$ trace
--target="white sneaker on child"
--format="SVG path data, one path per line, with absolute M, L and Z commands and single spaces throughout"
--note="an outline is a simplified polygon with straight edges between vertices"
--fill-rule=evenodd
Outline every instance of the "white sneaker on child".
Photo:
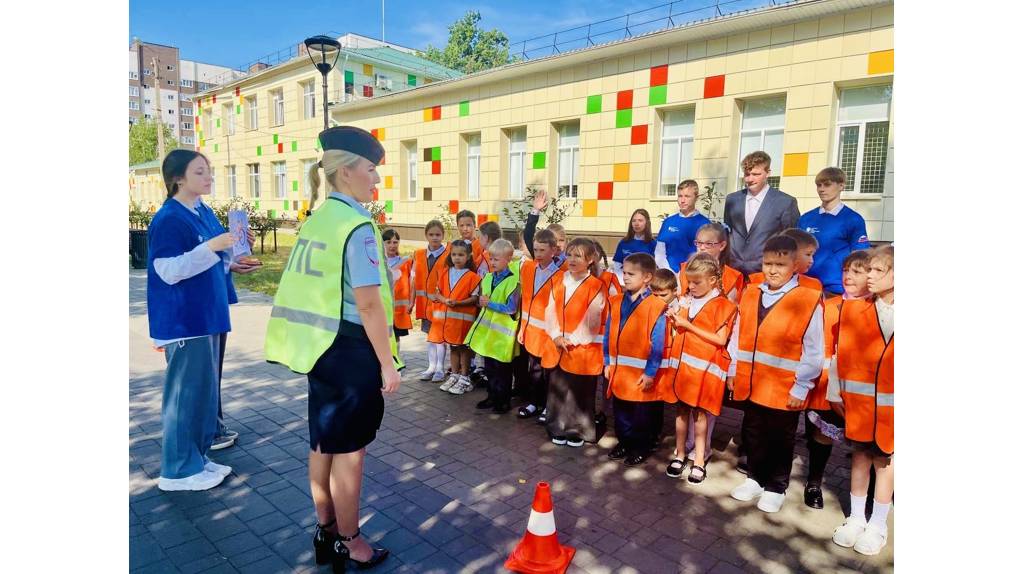
M 431 382 L 435 383 L 439 383 L 445 380 L 447 373 L 442 369 L 437 371 L 432 375 Z
M 459 378 L 457 374 L 452 374 L 447 380 L 438 387 L 441 391 L 447 392 L 458 382 Z
M 424 381 L 431 381 L 432 377 L 434 373 L 434 370 L 428 368 L 428 369 L 420 373 L 419 380 Z
M 755 479 L 747 478 L 743 483 L 731 491 L 730 496 L 735 499 L 746 502 L 750 501 L 759 496 L 764 492 L 764 490 Z
M 864 530 L 858 537 L 854 546 L 854 550 L 861 554 L 870 556 L 877 555 L 887 543 L 887 532 L 882 530 L 876 524 L 868 524 Z
M 856 543 L 858 538 L 864 531 L 867 525 L 866 520 L 862 517 L 859 518 L 849 517 L 843 524 L 835 529 L 832 539 L 835 544 L 847 548 L 853 547 Z
M 757 504 L 757 508 L 767 513 L 774 513 L 779 511 L 783 505 L 785 498 L 785 493 L 777 493 L 768 491 L 764 491 L 761 495 Z
M 460 377 L 457 383 L 451 387 L 448 392 L 454 395 L 461 395 L 471 391 L 475 388 L 471 381 L 467 378 Z

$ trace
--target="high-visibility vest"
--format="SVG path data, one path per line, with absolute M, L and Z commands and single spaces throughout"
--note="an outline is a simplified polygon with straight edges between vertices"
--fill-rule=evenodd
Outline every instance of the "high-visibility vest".
M 428 341 L 432 343 L 445 343 L 453 345 L 463 345 L 466 335 L 476 318 L 479 309 L 476 304 L 449 307 L 443 304 L 436 304 L 433 310 L 431 320 L 431 328 L 428 334 Z M 441 296 L 457 300 L 463 300 L 469 298 L 480 283 L 481 279 L 476 273 L 469 269 L 461 276 L 454 287 L 450 285 L 450 270 L 446 269 L 444 275 L 438 280 L 438 288 Z
M 519 319 L 519 310 L 512 314 L 506 314 L 484 307 L 480 311 L 465 338 L 465 342 L 476 354 L 491 358 L 504 363 L 509 363 L 518 353 L 518 343 L 516 339 L 516 330 Z M 509 299 L 519 285 L 518 267 L 514 268 L 510 267 L 512 273 L 500 281 L 497 286 L 492 285 L 494 273 L 488 273 L 481 282 L 481 294 L 498 304 L 507 304 Z
M 411 271 L 413 263 L 413 258 L 402 258 L 397 265 L 391 268 L 394 290 L 394 327 L 401 329 L 412 329 L 412 322 L 411 309 L 413 304 L 411 278 Z
M 428 271 L 428 253 L 426 248 L 415 251 L 413 269 L 414 273 L 415 319 L 430 319 L 429 307 L 433 305 L 426 296 L 436 290 L 437 280 L 441 270 L 445 268 L 445 261 L 450 250 L 447 246 Z
M 520 269 L 521 293 L 521 320 L 517 337 L 518 342 L 534 357 L 541 357 L 546 346 L 552 343 L 546 332 L 545 315 L 552 284 L 562 281 L 562 271 L 556 271 L 545 281 L 535 293 L 533 292 L 538 266 L 537 262 L 532 260 L 522 262 Z
M 822 292 L 823 288 L 822 283 L 818 279 L 802 274 L 797 274 L 798 280 L 798 285 Z M 763 272 L 756 272 L 751 274 L 750 274 L 746 283 L 743 288 L 751 287 L 752 288 L 758 288 L 756 287 L 767 280 Z
M 554 308 L 557 325 L 563 336 L 576 330 L 586 317 L 587 312 L 594 300 L 599 296 L 603 296 L 605 288 L 601 280 L 589 274 L 566 301 L 565 286 L 561 279 L 551 287 L 551 300 Z M 601 340 L 596 340 L 588 344 L 572 346 L 567 352 L 557 349 L 553 343 L 546 345 L 541 356 L 541 366 L 546 369 L 560 368 L 563 372 L 580 375 L 600 375 L 603 369 L 603 349 Z
M 659 391 L 655 384 L 646 392 L 637 384 L 643 374 L 652 349 L 651 338 L 657 319 L 665 312 L 666 302 L 651 294 L 640 302 L 627 319 L 624 325 L 620 327 L 621 307 L 622 298 L 630 294 L 624 293 L 613 298 L 609 303 L 610 310 L 611 330 L 605 334 L 608 340 L 608 358 L 611 369 L 607 395 L 630 401 L 659 401 Z
M 379 249 L 378 264 L 381 297 L 385 313 L 394 365 L 399 369 L 405 367 L 398 356 L 397 343 L 393 331 L 393 300 L 388 277 L 390 273 L 383 252 L 383 239 L 373 222 L 340 199 L 330 198 L 303 224 L 281 277 L 268 323 L 265 341 L 265 353 L 268 361 L 283 364 L 295 372 L 308 373 L 325 351 L 331 347 L 340 329 L 343 315 L 343 272 L 347 241 L 354 230 L 366 224 L 372 227 Z
M 890 454 L 894 453 L 894 334 L 886 344 L 879 324 L 874 300 L 846 300 L 842 304 L 836 335 L 836 364 L 840 390 L 844 405 L 846 419 L 845 430 L 847 439 L 862 442 L 873 442 L 884 452 Z
M 471 269 L 475 272 L 484 261 L 486 254 L 482 247 L 478 238 L 474 238 L 471 243 Z M 488 262 L 488 270 L 489 268 L 489 260 Z
M 738 303 L 744 287 L 744 281 L 743 274 L 739 271 L 727 265 L 722 267 L 722 286 L 721 293 L 734 303 Z M 685 265 L 684 263 L 677 275 L 679 286 L 679 292 L 680 296 L 686 296 L 688 293 L 688 279 L 685 270 Z
M 730 358 L 725 345 L 717 346 L 707 341 L 690 331 L 676 333 L 669 357 L 669 366 L 674 369 L 670 393 L 664 400 L 668 402 L 680 402 L 703 409 L 717 416 L 721 410 Z M 737 306 L 724 296 L 719 295 L 706 302 L 691 322 L 697 327 L 715 334 L 723 327 L 727 327 L 727 337 L 732 328 L 737 312 Z
M 611 271 L 605 270 L 599 277 L 604 286 L 604 292 L 605 304 L 602 316 L 602 326 L 606 323 L 610 308 L 609 303 L 610 299 L 615 296 L 623 293 L 623 289 L 617 276 Z M 604 338 L 605 334 L 602 332 L 596 342 L 603 346 Z
M 788 410 L 788 402 L 802 354 L 803 340 L 814 312 L 821 303 L 821 291 L 798 285 L 781 297 L 768 311 L 763 321 L 758 321 L 758 312 L 763 292 L 757 287 L 745 289 L 740 304 L 740 318 L 737 354 L 735 358 L 737 363 L 733 395 L 736 400 L 749 400 L 760 405 L 780 410 Z
M 839 311 L 843 301 L 842 296 L 836 296 L 826 300 L 824 304 L 823 320 L 824 328 L 824 360 L 821 376 L 814 380 L 815 385 L 808 395 L 806 409 L 811 410 L 821 410 L 830 411 L 831 407 L 827 398 L 827 391 L 831 359 L 835 352 L 835 330 L 838 326 Z

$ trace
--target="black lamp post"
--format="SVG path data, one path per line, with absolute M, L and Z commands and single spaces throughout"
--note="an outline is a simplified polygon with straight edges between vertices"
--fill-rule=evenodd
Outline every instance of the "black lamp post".
M 340 54 L 341 44 L 336 40 L 328 36 L 318 35 L 304 40 L 308 55 L 316 68 L 321 73 L 323 80 L 323 95 L 324 127 L 325 131 L 329 127 L 328 112 L 328 88 L 327 75 L 335 66 Z

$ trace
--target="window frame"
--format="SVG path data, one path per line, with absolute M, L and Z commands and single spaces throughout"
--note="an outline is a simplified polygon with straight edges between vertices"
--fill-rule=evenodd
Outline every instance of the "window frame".
M 752 98 L 743 102 L 744 108 L 740 118 L 740 128 L 738 134 L 737 181 L 742 185 L 744 178 L 742 163 L 744 155 L 742 151 L 742 143 L 744 135 L 752 135 L 759 132 L 759 144 L 756 150 L 764 151 L 766 136 L 777 133 L 782 136 L 784 147 L 786 106 L 788 102 L 786 94 Z M 781 99 L 783 103 L 782 121 L 780 127 L 776 127 L 744 130 L 742 125 L 747 116 L 745 107 L 752 102 L 765 101 L 774 99 Z M 783 171 L 785 155 L 783 146 L 777 157 L 771 156 L 772 164 L 771 170 L 773 174 L 768 177 L 766 182 L 769 187 L 779 188 L 781 183 L 781 175 Z
M 281 87 L 270 91 L 272 118 L 272 123 L 271 127 L 278 127 L 284 125 L 284 91 Z
M 526 126 L 519 126 L 508 129 L 508 199 L 515 200 L 521 200 L 525 198 L 526 176 L 525 178 L 527 149 L 528 143 L 528 131 Z M 514 158 L 520 162 L 519 174 L 520 178 L 518 185 L 514 185 L 513 179 L 514 175 L 513 164 Z M 514 140 L 514 137 L 520 130 L 523 135 L 522 143 L 524 148 L 519 151 L 513 150 L 513 143 L 520 143 Z M 518 190 L 517 194 L 514 190 Z
M 236 165 L 227 165 L 225 168 L 228 186 L 229 199 L 237 197 L 237 188 Z
M 469 201 L 476 201 L 480 200 L 481 186 L 481 176 L 482 172 L 481 168 L 482 158 L 482 133 L 480 132 L 466 134 L 466 199 Z M 476 182 L 475 193 L 472 185 L 473 181 L 471 176 L 474 170 L 473 165 L 473 160 L 476 160 L 475 173 L 476 171 Z M 477 150 L 474 154 L 472 150 L 471 138 L 477 138 Z
M 580 141 L 582 137 L 580 127 L 580 123 L 578 120 L 561 123 L 556 126 L 557 140 L 555 163 L 555 180 L 557 192 L 559 198 L 573 199 L 579 199 L 579 193 L 580 143 L 578 142 L 575 146 L 569 145 L 563 145 L 563 135 L 562 130 L 569 126 L 575 125 L 577 130 L 576 138 Z M 569 189 L 567 194 L 563 195 L 562 191 L 561 176 L 561 159 L 562 151 L 569 151 L 570 163 L 573 168 L 569 179 Z
M 886 109 L 886 117 L 875 117 L 859 120 L 840 120 L 839 117 L 842 111 L 842 93 L 847 90 L 870 87 L 891 86 L 891 84 L 878 84 L 866 86 L 853 86 L 840 89 L 836 103 L 835 126 L 835 136 L 832 150 L 835 166 L 841 166 L 840 148 L 842 140 L 842 132 L 844 127 L 858 127 L 858 135 L 855 167 L 853 175 L 847 174 L 847 180 L 853 179 L 853 185 L 847 185 L 843 192 L 842 197 L 880 198 L 884 196 L 885 190 L 885 166 L 883 166 L 883 174 L 882 189 L 877 192 L 869 192 L 861 191 L 861 185 L 863 181 L 863 167 L 865 152 L 864 147 L 868 124 L 887 123 L 886 160 L 888 164 L 888 138 L 891 127 L 891 113 L 892 101 L 891 94 Z
M 418 142 L 412 140 L 411 145 L 404 146 L 407 154 L 406 163 L 406 167 L 408 174 L 406 186 L 407 199 L 411 201 L 418 201 L 419 199 L 417 192 L 418 176 L 417 172 L 418 166 L 418 155 L 419 149 Z
M 677 186 L 682 181 L 683 157 L 683 144 L 690 144 L 690 171 L 692 175 L 695 150 L 696 109 L 688 107 L 663 109 L 660 120 L 659 160 L 657 177 L 658 183 L 656 189 L 655 199 L 674 199 L 677 195 Z M 694 117 L 691 125 L 691 134 L 687 136 L 676 136 L 666 137 L 667 118 L 668 114 L 676 112 L 687 112 L 692 110 Z M 674 180 L 671 186 L 671 193 L 664 193 L 665 184 L 661 175 L 665 164 L 665 142 L 673 142 L 677 144 L 676 163 L 676 171 Z
M 312 186 L 309 175 L 310 169 L 318 161 L 315 158 L 311 159 L 301 159 L 303 184 L 302 197 L 308 200 L 311 196 Z
M 248 107 L 248 121 L 247 130 L 256 130 L 259 128 L 258 115 L 258 96 L 252 96 L 245 99 Z
M 316 116 L 316 91 L 315 80 L 311 79 L 301 84 L 303 92 L 303 119 L 314 119 Z
M 260 163 L 247 164 L 248 168 L 248 174 L 249 194 L 251 199 L 261 199 Z
M 278 162 L 272 162 L 272 174 L 274 181 L 274 191 L 276 199 L 286 199 L 288 191 L 287 188 L 287 161 L 280 161 Z

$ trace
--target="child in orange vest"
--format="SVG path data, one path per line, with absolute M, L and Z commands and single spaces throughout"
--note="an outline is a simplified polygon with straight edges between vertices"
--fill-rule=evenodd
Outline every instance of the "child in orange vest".
M 886 545 L 888 533 L 887 518 L 891 506 L 894 484 L 893 452 L 894 448 L 894 247 L 886 246 L 873 249 L 870 253 L 870 267 L 867 281 L 872 297 L 862 300 L 847 300 L 842 303 L 835 338 L 835 353 L 831 361 L 828 388 L 828 398 L 836 409 L 845 416 L 845 435 L 853 450 L 851 471 L 850 516 L 834 533 L 833 541 L 840 546 L 849 547 L 862 554 L 875 556 Z M 874 502 L 870 522 L 864 517 L 871 467 L 875 470 Z
M 528 418 L 540 414 L 546 405 L 548 381 L 546 372 L 541 363 L 541 357 L 546 347 L 553 344 L 546 331 L 545 314 L 550 298 L 551 287 L 557 279 L 553 277 L 560 272 L 558 265 L 553 259 L 557 246 L 557 239 L 552 231 L 545 229 L 535 233 L 533 249 L 534 259 L 524 261 L 520 264 L 521 306 L 521 315 L 517 339 L 526 354 L 527 384 L 528 404 L 518 410 L 518 418 Z
M 762 264 L 765 282 L 745 288 L 739 306 L 739 315 L 729 343 L 730 364 L 727 385 L 736 400 L 746 401 L 742 437 L 748 459 L 748 478 L 730 493 L 733 498 L 744 502 L 759 498 L 757 507 L 767 513 L 778 512 L 783 504 L 791 473 L 796 431 L 808 394 L 821 372 L 824 357 L 821 291 L 800 284 L 796 275 L 798 246 L 791 237 L 777 235 L 767 240 L 763 251 Z
M 445 229 L 439 220 L 431 220 L 425 226 L 425 236 L 428 243 L 428 247 L 414 251 L 412 277 L 415 299 L 415 318 L 421 320 L 421 331 L 429 334 L 431 327 L 431 317 L 434 305 L 437 280 L 448 254 L 448 247 L 443 244 Z M 421 373 L 420 380 L 441 383 L 445 378 L 445 364 L 447 349 L 444 344 L 428 343 L 428 368 Z
M 412 316 L 410 312 L 412 305 L 412 293 L 411 274 L 413 259 L 409 257 L 403 257 L 399 255 L 400 237 L 396 230 L 389 228 L 382 233 L 382 238 L 384 242 L 388 266 L 391 272 L 394 311 L 393 320 L 396 339 L 400 344 L 400 338 L 408 335 L 412 325 Z
M 491 271 L 491 262 L 487 251 L 491 243 L 496 240 L 501 238 L 501 229 L 498 223 L 493 221 L 487 221 L 479 227 L 479 237 L 475 242 L 480 246 L 481 252 L 480 261 L 476 267 L 477 274 L 482 278 Z
M 660 268 L 655 271 L 654 277 L 649 285 L 653 295 L 666 303 L 665 316 L 666 320 L 664 350 L 660 368 L 655 376 L 655 386 L 658 390 L 659 402 L 658 406 L 654 408 L 654 419 L 652 424 L 655 431 L 652 449 L 656 449 L 659 445 L 664 424 L 664 402 L 670 402 L 674 403 L 676 399 L 668 400 L 666 389 L 671 385 L 670 381 L 675 370 L 670 367 L 668 353 L 671 348 L 674 334 L 672 326 L 672 316 L 681 308 L 678 296 L 678 283 L 675 275 L 670 269 Z
M 682 479 L 687 449 L 686 440 L 688 426 L 694 427 L 694 454 L 688 479 L 689 483 L 700 484 L 706 477 L 707 446 L 710 442 L 708 418 L 720 414 L 725 388 L 725 378 L 730 363 L 726 348 L 738 307 L 723 294 L 722 273 L 716 258 L 708 253 L 695 253 L 682 271 L 687 275 L 688 293 L 681 308 L 671 320 L 676 332 L 669 357 L 673 375 L 668 385 L 673 403 L 678 399 L 678 409 L 675 426 L 676 456 L 667 467 L 666 475 Z
M 605 286 L 596 276 L 596 262 L 598 253 L 593 241 L 585 238 L 575 238 L 566 247 L 567 271 L 555 274 L 545 313 L 547 333 L 553 343 L 544 348 L 540 363 L 549 375 L 546 428 L 553 444 L 574 447 L 583 446 L 584 442 L 596 442 L 598 438 L 595 420 L 595 395 L 599 376 L 602 370 L 602 344 L 600 338 L 604 325 L 602 320 L 605 310 Z
M 605 331 L 604 348 L 605 376 L 609 383 L 609 393 L 613 397 L 616 435 L 620 443 L 607 455 L 612 459 L 623 459 L 627 466 L 639 465 L 649 457 L 657 430 L 653 428 L 655 420 L 655 409 L 661 407 L 658 391 L 654 384 L 664 351 L 665 333 L 665 302 L 652 295 L 649 287 L 657 267 L 653 257 L 645 253 L 633 253 L 623 261 L 624 293 L 611 299 Z
M 462 210 L 457 213 L 456 218 L 457 229 L 461 239 L 472 245 L 471 261 L 468 267 L 476 273 L 484 259 L 485 247 L 476 236 L 477 227 L 476 216 L 471 210 Z
M 824 306 L 824 338 L 826 359 L 821 376 L 808 396 L 805 424 L 809 456 L 808 473 L 804 494 L 805 504 L 811 508 L 822 509 L 824 504 L 821 486 L 825 468 L 832 451 L 833 437 L 840 439 L 844 421 L 831 407 L 827 399 L 828 373 L 834 348 L 834 333 L 838 323 L 840 306 L 844 300 L 862 299 L 870 295 L 867 285 L 867 275 L 869 267 L 869 253 L 864 250 L 856 250 L 847 256 L 842 265 L 844 294 L 826 299 Z
M 466 336 L 476 317 L 478 310 L 476 304 L 478 296 L 477 291 L 481 279 L 471 268 L 471 244 L 464 240 L 456 240 L 451 243 L 443 275 L 439 280 L 436 293 L 438 302 L 433 311 L 431 331 L 428 336 L 428 341 L 436 344 L 447 344 L 451 349 L 452 372 L 449 377 L 439 388 L 452 394 L 460 395 L 473 390 L 473 385 L 469 378 L 471 352 L 464 342 Z

